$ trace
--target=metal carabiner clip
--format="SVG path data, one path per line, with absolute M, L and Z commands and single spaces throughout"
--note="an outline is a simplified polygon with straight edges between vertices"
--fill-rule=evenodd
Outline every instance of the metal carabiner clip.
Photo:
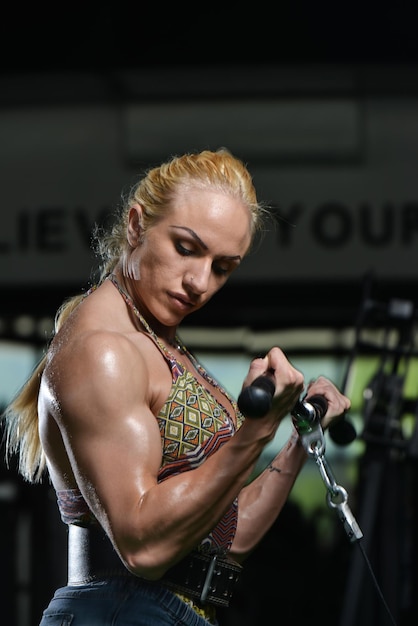
M 304 433 L 300 433 L 299 436 L 302 444 L 305 450 L 309 456 L 316 458 L 323 455 L 325 452 L 325 440 L 323 431 L 321 426 L 318 422 L 311 430 Z

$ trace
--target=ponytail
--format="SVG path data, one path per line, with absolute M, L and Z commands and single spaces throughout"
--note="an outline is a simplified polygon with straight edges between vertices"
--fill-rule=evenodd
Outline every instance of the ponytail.
M 38 398 L 41 380 L 48 356 L 46 352 L 36 366 L 31 375 L 12 401 L 6 408 L 2 417 L 6 455 L 6 464 L 9 465 L 12 456 L 16 455 L 18 459 L 18 470 L 25 480 L 31 483 L 41 483 L 46 466 L 46 460 L 39 436 L 38 411 Z M 68 317 L 84 298 L 84 293 L 73 297 L 64 302 L 58 310 L 55 319 L 55 333 L 59 330 Z

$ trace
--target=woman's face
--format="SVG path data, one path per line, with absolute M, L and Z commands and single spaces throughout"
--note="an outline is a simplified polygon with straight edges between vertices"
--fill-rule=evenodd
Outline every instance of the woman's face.
M 165 326 L 177 326 L 185 316 L 202 307 L 223 286 L 230 275 L 239 265 L 248 250 L 251 241 L 250 228 L 250 214 L 248 208 L 237 200 L 221 192 L 186 186 L 179 190 L 167 215 L 147 231 L 140 243 L 132 252 L 127 264 L 128 274 L 135 279 L 135 297 L 152 316 Z M 131 221 L 136 217 L 131 210 Z

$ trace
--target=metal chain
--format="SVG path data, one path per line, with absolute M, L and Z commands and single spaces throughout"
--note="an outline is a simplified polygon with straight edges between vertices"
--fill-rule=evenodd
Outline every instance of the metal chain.
M 319 469 L 320 474 L 327 490 L 327 503 L 329 507 L 336 510 L 338 517 L 343 524 L 345 530 L 351 542 L 361 539 L 363 534 L 354 517 L 348 505 L 348 496 L 347 492 L 342 486 L 338 485 L 331 469 L 325 457 L 325 440 L 323 431 L 319 421 L 307 432 L 300 434 L 301 441 L 308 455 L 313 458 Z

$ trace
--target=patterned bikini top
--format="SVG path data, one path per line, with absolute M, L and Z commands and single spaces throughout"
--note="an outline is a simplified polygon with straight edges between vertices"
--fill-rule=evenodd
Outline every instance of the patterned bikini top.
M 237 403 L 223 387 L 217 382 L 182 344 L 177 336 L 176 340 L 181 348 L 182 353 L 186 355 L 202 378 L 209 386 L 204 384 L 172 354 L 160 340 L 139 311 L 130 297 L 120 286 L 114 276 L 110 275 L 110 279 L 139 320 L 147 333 L 161 352 L 172 373 L 172 385 L 170 393 L 157 417 L 162 443 L 162 461 L 158 476 L 159 482 L 177 474 L 196 468 L 233 436 L 234 432 L 240 427 L 244 419 L 238 408 Z M 96 522 L 78 489 L 57 492 L 58 505 L 64 523 L 90 524 Z M 236 499 L 227 512 L 210 534 L 202 543 L 202 549 L 226 551 L 230 549 L 236 530 L 238 509 Z M 211 392 L 209 385 L 217 388 L 233 407 L 237 421 L 237 427 L 228 410 L 218 402 Z

